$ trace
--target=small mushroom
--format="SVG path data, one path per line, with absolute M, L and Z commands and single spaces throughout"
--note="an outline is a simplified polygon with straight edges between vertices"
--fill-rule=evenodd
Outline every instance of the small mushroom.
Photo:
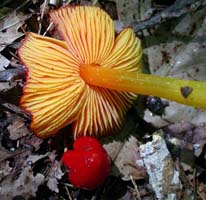
M 110 159 L 107 153 L 98 140 L 92 137 L 88 136 L 84 136 L 77 139 L 76 139 L 73 145 L 74 149 L 73 150 L 69 150 L 64 153 L 62 157 L 62 161 L 64 165 L 68 168 L 68 178 L 71 183 L 76 187 L 84 189 L 91 190 L 95 189 L 100 186 L 104 183 L 106 178 L 109 176 L 110 170 Z
M 44 138 L 55 134 L 62 128 L 71 123 L 73 124 L 73 130 L 75 138 L 81 135 L 103 135 L 120 128 L 123 119 L 125 114 L 136 98 L 138 94 L 152 95 L 165 98 L 185 104 L 197 107 L 206 107 L 206 83 L 197 81 L 179 80 L 166 77 L 159 77 L 141 73 L 142 69 L 141 61 L 142 53 L 140 41 L 135 35 L 131 28 L 126 28 L 115 37 L 114 23 L 107 13 L 98 7 L 82 6 L 67 6 L 51 12 L 50 16 L 62 37 L 63 41 L 38 35 L 34 33 L 28 33 L 25 40 L 19 50 L 19 56 L 27 69 L 27 80 L 21 100 L 21 106 L 30 112 L 32 116 L 31 129 L 40 137 Z M 182 95 L 181 88 L 188 87 L 192 88 L 191 93 L 186 98 Z

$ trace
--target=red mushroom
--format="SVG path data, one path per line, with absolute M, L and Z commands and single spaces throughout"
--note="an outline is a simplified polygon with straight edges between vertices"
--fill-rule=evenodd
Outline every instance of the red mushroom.
M 62 159 L 63 164 L 69 169 L 68 176 L 69 179 L 72 184 L 76 187 L 89 190 L 92 190 L 98 187 L 103 184 L 110 171 L 110 161 L 109 157 L 99 141 L 94 138 L 88 136 L 84 136 L 79 138 L 74 142 L 73 147 L 75 149 L 67 151 L 63 154 Z
M 19 57 L 28 69 L 27 81 L 21 101 L 21 106 L 27 110 L 32 114 L 32 120 L 31 127 L 37 135 L 44 138 L 53 135 L 66 125 L 73 123 L 73 128 L 75 137 L 82 135 L 103 135 L 111 132 L 120 127 L 126 112 L 136 98 L 138 94 L 152 95 L 170 99 L 181 103 L 198 107 L 206 107 L 206 83 L 196 81 L 178 80 L 166 77 L 158 77 L 141 73 L 142 69 L 141 64 L 142 53 L 140 41 L 135 35 L 131 28 L 125 29 L 115 37 L 114 25 L 112 19 L 104 11 L 97 7 L 81 6 L 75 7 L 64 7 L 52 12 L 51 13 L 51 18 L 59 31 L 64 41 L 57 40 L 32 33 L 27 34 L 26 38 L 19 50 Z M 184 94 L 184 88 L 188 88 L 189 93 Z

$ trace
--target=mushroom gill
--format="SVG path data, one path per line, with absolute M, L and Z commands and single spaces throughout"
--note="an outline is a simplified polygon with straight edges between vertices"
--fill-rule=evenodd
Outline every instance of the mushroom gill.
M 52 12 L 51 13 L 51 18 L 56 26 L 64 41 L 38 35 L 34 33 L 28 33 L 18 52 L 19 56 L 21 60 L 27 68 L 27 80 L 23 91 L 23 95 L 20 102 L 22 107 L 32 114 L 32 118 L 31 127 L 37 136 L 44 138 L 53 135 L 68 124 L 72 123 L 75 138 L 81 135 L 103 135 L 120 128 L 124 116 L 136 97 L 136 95 L 129 92 L 112 90 L 101 87 L 97 87 L 87 83 L 81 76 L 81 70 L 85 65 L 92 66 L 99 68 L 108 68 L 133 72 L 141 72 L 141 56 L 142 54 L 139 40 L 130 28 L 124 30 L 115 38 L 114 24 L 111 18 L 102 9 L 95 7 L 79 6 L 77 7 L 64 7 Z

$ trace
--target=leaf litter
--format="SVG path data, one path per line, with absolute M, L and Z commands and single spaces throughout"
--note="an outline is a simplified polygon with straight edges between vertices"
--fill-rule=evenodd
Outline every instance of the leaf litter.
M 18 61 L 16 51 L 26 31 L 38 31 L 40 23 L 42 32 L 46 30 L 48 35 L 53 35 L 54 29 L 48 29 L 49 21 L 47 13 L 51 8 L 49 4 L 44 4 L 45 10 L 41 1 L 33 1 L 25 5 L 24 12 L 15 10 L 0 19 L 0 91 L 1 95 L 0 103 L 0 199 L 12 199 L 16 197 L 40 199 L 104 199 L 111 196 L 115 199 L 187 199 L 192 197 L 199 199 L 205 199 L 206 195 L 205 165 L 206 127 L 206 111 L 170 102 L 161 116 L 153 114 L 146 106 L 144 98 L 140 98 L 128 114 L 121 132 L 102 139 L 104 146 L 111 158 L 113 164 L 111 174 L 106 185 L 98 191 L 87 192 L 73 188 L 67 181 L 60 159 L 66 145 L 71 147 L 71 137 L 63 131 L 53 138 L 45 140 L 38 139 L 29 128 L 30 116 L 18 106 L 25 75 L 24 67 Z M 173 30 L 168 29 L 172 22 L 166 19 L 166 23 L 157 23 L 136 33 L 142 38 L 145 58 L 148 63 L 148 71 L 153 74 L 176 77 L 184 79 L 205 80 L 206 75 L 205 66 L 206 61 L 204 56 L 206 51 L 205 36 L 205 8 L 200 6 L 192 14 L 188 13 L 182 17 L 178 14 L 178 19 L 173 21 Z M 129 1 L 80 1 L 81 5 L 96 4 L 112 14 L 116 21 L 116 29 L 120 31 L 123 27 L 139 22 L 140 27 L 147 26 L 149 20 L 154 23 L 153 17 L 160 15 L 165 9 L 177 12 L 176 8 L 172 1 L 170 5 L 160 1 Z M 77 1 L 68 1 L 74 5 Z M 166 12 L 171 20 L 170 12 Z M 44 19 L 39 21 L 41 15 Z M 183 11 L 179 8 L 179 14 Z M 186 2 L 182 0 L 182 5 Z M 70 131 L 69 127 L 66 132 Z

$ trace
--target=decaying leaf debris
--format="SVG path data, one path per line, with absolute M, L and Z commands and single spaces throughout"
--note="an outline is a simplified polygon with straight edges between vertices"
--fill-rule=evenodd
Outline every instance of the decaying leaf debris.
M 73 143 L 70 126 L 66 128 L 53 138 L 42 140 L 35 136 L 29 126 L 31 119 L 31 115 L 19 107 L 19 102 L 25 81 L 25 69 L 18 59 L 17 50 L 24 37 L 25 33 L 29 31 L 53 37 L 60 38 L 49 18 L 48 14 L 50 10 L 62 5 L 60 1 L 54 5 L 54 1 L 28 1 L 0 1 L 0 132 L 0 199 L 9 200 L 17 198 L 24 199 L 109 199 L 155 199 L 195 199 L 202 200 L 206 199 L 206 180 L 205 176 L 206 170 L 206 111 L 170 102 L 166 102 L 162 115 L 156 115 L 146 107 L 146 98 L 142 97 L 138 99 L 126 118 L 122 129 L 119 133 L 100 139 L 104 142 L 104 146 L 112 159 L 112 171 L 104 186 L 95 191 L 88 192 L 72 187 L 66 178 L 66 173 L 60 161 L 61 156 L 65 147 L 71 148 Z M 63 1 L 64 4 L 77 5 L 75 4 L 90 5 L 94 4 L 104 9 L 115 20 L 117 32 L 130 25 L 134 27 L 137 34 L 141 38 L 146 61 L 145 68 L 149 73 L 165 76 L 205 81 L 206 73 L 205 67 L 206 61 L 205 57 L 206 49 L 205 36 L 206 24 L 205 11 L 206 1 L 190 1 L 182 0 L 177 3 L 173 1 L 135 1 L 131 0 L 123 1 L 82 1 Z

